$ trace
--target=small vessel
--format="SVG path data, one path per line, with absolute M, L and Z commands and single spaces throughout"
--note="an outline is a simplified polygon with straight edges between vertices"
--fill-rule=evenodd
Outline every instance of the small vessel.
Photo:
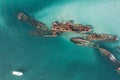
M 90 33 L 92 31 L 92 27 L 89 25 L 83 26 L 85 25 L 79 24 L 74 24 L 73 21 L 61 22 L 60 22 L 57 21 L 53 23 L 52 30 L 58 32 L 73 32 L 86 33 Z
M 13 71 L 12 74 L 16 76 L 22 76 L 24 74 L 22 72 L 18 71 Z
M 48 30 L 48 26 L 47 28 L 46 24 L 42 23 L 43 22 L 38 21 L 35 19 L 23 13 L 19 13 L 18 15 L 18 19 L 24 22 L 33 26 L 38 29 L 47 30 Z
M 38 30 L 30 31 L 30 35 L 36 36 L 47 37 L 55 37 L 62 34 L 61 32 L 56 32 L 54 35 L 53 31 L 49 30 L 45 30 L 37 29 Z
M 120 65 L 120 63 L 112 53 L 107 50 L 103 48 L 99 48 L 100 53 L 101 53 L 106 56 L 114 63 L 117 65 Z
M 117 41 L 118 39 L 119 38 L 115 35 L 109 34 L 100 34 L 93 33 L 89 34 L 86 34 L 79 38 L 82 38 L 86 40 L 93 41 Z
M 81 46 L 93 47 L 94 48 L 99 48 L 99 44 L 97 44 L 94 42 L 89 41 L 78 38 L 71 38 L 71 40 L 72 42 Z

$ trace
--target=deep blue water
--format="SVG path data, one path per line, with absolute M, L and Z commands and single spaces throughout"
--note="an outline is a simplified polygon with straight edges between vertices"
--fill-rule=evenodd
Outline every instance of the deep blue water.
M 75 34 L 66 34 L 62 36 L 54 38 L 47 38 L 31 36 L 29 35 L 29 31 L 33 30 L 32 26 L 27 25 L 24 23 L 18 21 L 16 17 L 19 12 L 24 12 L 47 24 L 49 28 L 51 27 L 51 23 L 56 20 L 62 21 L 66 21 L 72 19 L 79 23 L 92 25 L 94 27 L 94 31 L 98 33 L 104 33 L 117 34 L 119 37 L 120 35 L 119 27 L 120 23 L 120 1 L 118 0 L 47 0 L 35 0 L 37 1 L 31 0 L 18 0 L 14 1 L 6 0 L 0 0 L 0 80 L 120 80 L 120 74 L 119 74 L 115 71 L 115 67 L 110 61 L 100 54 L 98 50 L 73 44 L 69 39 L 73 36 L 78 36 Z M 119 60 L 120 59 L 120 55 L 116 53 L 115 54 L 114 48 L 116 45 L 120 45 L 120 44 L 119 40 L 118 42 L 106 43 L 100 43 L 102 47 L 103 47 L 109 50 L 114 54 L 118 55 Z M 11 74 L 13 70 L 20 70 L 24 72 L 24 74 L 22 77 L 18 77 L 14 76 Z

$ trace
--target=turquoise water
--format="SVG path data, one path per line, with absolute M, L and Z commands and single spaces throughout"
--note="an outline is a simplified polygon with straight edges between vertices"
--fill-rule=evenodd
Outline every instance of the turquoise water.
M 50 29 L 51 25 L 51 22 L 57 20 L 61 21 L 65 21 L 71 19 L 75 20 L 76 23 L 89 24 L 93 26 L 94 27 L 94 31 L 100 33 L 104 33 L 117 34 L 119 37 L 120 35 L 119 27 L 120 23 L 120 7 L 120 1 L 118 0 L 47 0 L 49 1 L 43 0 L 35 0 L 37 1 L 31 0 L 15 0 L 17 1 L 4 0 L 6 1 L 0 0 L 0 80 L 120 80 L 120 74 L 119 74 L 115 71 L 115 67 L 110 61 L 100 54 L 98 50 L 90 48 L 84 47 L 79 46 L 72 43 L 69 39 L 73 36 L 78 36 L 75 34 L 66 34 L 62 36 L 54 38 L 45 38 L 32 36 L 28 35 L 29 31 L 33 30 L 32 26 L 30 26 L 18 21 L 16 17 L 18 12 L 24 12 L 33 16 L 39 20 L 46 23 Z M 117 55 L 120 60 L 120 55 L 114 51 L 114 46 L 119 45 L 120 45 L 120 44 L 119 40 L 118 42 L 106 43 L 100 43 L 102 47 L 109 49 L 112 52 Z M 12 75 L 11 72 L 14 70 L 20 70 L 24 72 L 24 75 L 21 77 L 17 77 Z

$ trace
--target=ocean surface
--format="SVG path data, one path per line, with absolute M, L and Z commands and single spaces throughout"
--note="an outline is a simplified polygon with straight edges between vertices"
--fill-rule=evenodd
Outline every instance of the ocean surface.
M 116 69 L 115 65 L 102 55 L 100 53 L 97 49 L 90 48 L 76 45 L 70 41 L 70 37 L 77 36 L 77 34 L 69 34 L 65 33 L 64 35 L 58 37 L 52 38 L 46 38 L 42 37 L 32 36 L 29 35 L 29 31 L 31 31 L 35 29 L 31 26 L 17 20 L 17 13 L 22 12 L 26 13 L 47 24 L 48 27 L 51 28 L 52 22 L 55 21 L 61 21 L 74 20 L 76 24 L 77 23 L 88 24 L 92 25 L 94 29 L 94 32 L 99 33 L 105 33 L 114 34 L 120 36 L 120 0 L 0 0 L 0 80 L 120 80 L 120 74 L 119 74 L 114 70 Z M 109 50 L 120 59 L 120 53 L 116 52 L 115 46 L 120 45 L 120 41 L 116 41 L 118 42 L 104 42 L 100 43 L 101 47 L 103 47 Z M 23 76 L 19 77 L 12 75 L 12 70 L 19 70 L 23 72 L 24 74 Z

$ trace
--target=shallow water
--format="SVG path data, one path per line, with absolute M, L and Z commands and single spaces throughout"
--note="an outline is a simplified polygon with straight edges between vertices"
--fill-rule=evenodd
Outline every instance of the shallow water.
M 29 0 L 23 1 L 25 0 L 18 1 L 0 0 L 1 5 L 0 6 L 0 37 L 1 37 L 0 41 L 1 45 L 0 46 L 0 80 L 118 80 L 120 79 L 120 75 L 115 71 L 115 67 L 110 61 L 100 54 L 98 50 L 90 48 L 84 47 L 79 46 L 72 43 L 69 39 L 73 36 L 78 36 L 75 34 L 66 34 L 62 36 L 54 38 L 45 38 L 32 36 L 28 35 L 29 31 L 33 30 L 32 26 L 30 26 L 18 21 L 16 17 L 19 12 L 24 12 L 32 16 L 33 16 L 39 20 L 46 23 L 49 28 L 51 27 L 51 22 L 58 20 L 60 21 L 64 21 L 72 19 L 77 23 L 78 22 L 84 24 L 89 24 L 93 26 L 94 27 L 94 31 L 98 33 L 105 33 L 116 34 L 120 37 L 119 27 L 120 21 L 119 17 L 120 11 L 119 4 L 120 6 L 120 2 L 119 0 L 113 1 L 115 0 L 100 0 L 102 1 L 96 0 L 65 0 L 67 1 L 61 0 L 50 0 L 48 1 L 44 0 L 40 0 L 32 1 L 34 0 Z M 120 44 L 119 40 L 118 42 L 108 43 L 102 43 L 101 46 L 108 49 L 113 52 L 114 52 L 114 46 L 118 45 Z M 21 77 L 17 77 L 12 75 L 11 72 L 14 70 L 20 70 L 24 72 L 24 75 Z M 118 55 L 118 59 L 119 57 L 118 53 L 112 53 Z

